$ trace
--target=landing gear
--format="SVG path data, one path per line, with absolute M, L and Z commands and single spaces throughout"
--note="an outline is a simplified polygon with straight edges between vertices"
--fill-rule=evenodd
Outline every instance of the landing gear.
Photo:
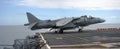
M 62 34 L 63 33 L 63 29 L 59 29 L 54 32 L 57 33 Z
M 58 33 L 62 34 L 63 33 L 63 29 L 60 29 Z
M 79 27 L 78 32 L 82 32 L 83 27 Z
M 82 30 L 83 29 L 78 29 L 78 32 L 81 32 Z
M 57 31 L 53 32 L 56 33 L 57 33 Z

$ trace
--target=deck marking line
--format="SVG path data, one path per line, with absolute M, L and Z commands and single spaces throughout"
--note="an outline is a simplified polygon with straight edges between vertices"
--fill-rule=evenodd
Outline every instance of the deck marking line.
M 46 48 L 47 49 L 51 49 L 51 47 L 49 46 L 44 38 L 40 32 L 41 39 L 45 42 L 43 43 L 47 43 L 45 44 Z

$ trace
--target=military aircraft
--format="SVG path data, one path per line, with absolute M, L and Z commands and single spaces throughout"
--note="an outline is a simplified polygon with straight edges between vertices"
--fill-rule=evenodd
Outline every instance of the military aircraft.
M 63 18 L 55 20 L 41 20 L 35 17 L 35 16 L 28 12 L 26 12 L 28 20 L 29 23 L 23 25 L 26 26 L 30 26 L 28 28 L 32 30 L 34 30 L 46 28 L 51 28 L 48 30 L 56 29 L 55 32 L 56 33 L 63 33 L 63 30 L 74 29 L 75 28 L 79 28 L 78 31 L 80 32 L 83 28 L 83 27 L 93 24 L 105 22 L 105 20 L 103 19 L 97 18 L 90 16 L 89 17 L 86 15 L 79 17 L 65 18 Z

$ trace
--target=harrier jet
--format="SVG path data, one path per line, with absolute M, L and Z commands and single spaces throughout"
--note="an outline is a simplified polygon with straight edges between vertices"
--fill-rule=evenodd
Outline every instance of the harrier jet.
M 28 21 L 29 23 L 23 25 L 26 26 L 30 26 L 28 28 L 32 30 L 34 30 L 46 28 L 51 28 L 49 30 L 55 29 L 55 33 L 63 33 L 64 30 L 72 29 L 76 28 L 80 28 L 77 30 L 80 32 L 83 28 L 84 27 L 89 25 L 94 24 L 105 22 L 105 20 L 103 19 L 97 18 L 90 16 L 89 17 L 86 15 L 79 17 L 63 18 L 55 20 L 41 20 L 37 18 L 33 15 L 31 13 L 27 12 L 26 14 L 27 14 Z

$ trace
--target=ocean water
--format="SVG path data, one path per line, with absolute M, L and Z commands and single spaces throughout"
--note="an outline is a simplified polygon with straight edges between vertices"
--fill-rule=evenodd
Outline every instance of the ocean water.
M 15 39 L 25 39 L 26 36 L 28 36 L 28 35 L 34 35 L 36 32 L 42 32 L 46 30 L 36 30 L 36 31 L 32 31 L 28 29 L 29 28 L 22 25 L 12 25 L 12 26 L 10 25 L 9 26 L 5 26 L 5 25 L 4 26 L 2 25 L 2 26 L 0 26 L 0 45 L 13 45 Z M 0 49 L 3 49 L 3 47 L 6 47 L 6 46 L 0 46 Z M 9 46 L 7 46 L 8 48 Z M 11 46 L 10 46 L 11 47 Z
M 13 44 L 14 40 L 16 39 L 20 39 L 25 38 L 26 35 L 32 34 L 33 33 L 29 30 L 27 30 L 27 27 L 17 25 L 15 26 L 0 26 L 0 44 Z

